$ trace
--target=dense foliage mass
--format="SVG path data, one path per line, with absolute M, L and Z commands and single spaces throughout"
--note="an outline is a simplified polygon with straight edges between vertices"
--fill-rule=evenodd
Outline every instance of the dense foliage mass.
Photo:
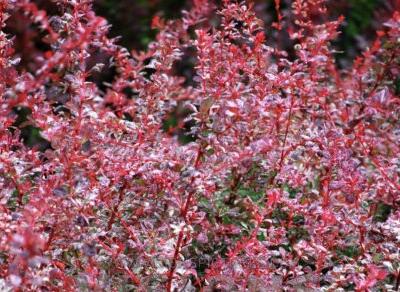
M 0 5 L 0 216 L 0 291 L 41 291 L 291 291 L 398 290 L 400 282 L 400 73 L 400 12 L 383 22 L 375 41 L 348 69 L 338 69 L 331 44 L 338 35 L 338 27 L 344 19 L 331 19 L 323 0 L 293 0 L 290 8 L 282 11 L 279 0 L 275 1 L 276 22 L 271 26 L 275 34 L 286 35 L 292 44 L 289 49 L 269 40 L 263 23 L 255 14 L 251 4 L 226 1 L 217 6 L 206 0 L 194 0 L 190 10 L 183 12 L 181 19 L 167 21 L 155 16 L 151 25 L 158 33 L 145 52 L 129 51 L 107 36 L 109 28 L 106 20 L 93 12 L 90 0 L 55 0 L 51 15 L 30 0 L 1 0 Z M 174 75 L 172 70 L 189 56 L 195 56 L 193 81 Z M 166 128 L 166 119 L 178 109 L 183 118 Z M 114 71 L 110 82 L 99 82 L 101 73 Z M 20 35 L 11 36 L 9 26 L 19 27 Z

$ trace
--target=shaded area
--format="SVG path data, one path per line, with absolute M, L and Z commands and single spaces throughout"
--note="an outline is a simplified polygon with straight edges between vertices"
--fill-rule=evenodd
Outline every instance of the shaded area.
M 178 0 L 137 0 L 133 1 L 127 0 L 94 0 L 94 9 L 97 14 L 106 18 L 111 25 L 110 35 L 113 37 L 121 37 L 119 43 L 123 46 L 129 49 L 144 50 L 149 43 L 153 40 L 156 34 L 156 31 L 152 30 L 150 26 L 153 16 L 157 14 L 168 19 L 179 17 L 181 10 L 187 6 L 186 1 Z

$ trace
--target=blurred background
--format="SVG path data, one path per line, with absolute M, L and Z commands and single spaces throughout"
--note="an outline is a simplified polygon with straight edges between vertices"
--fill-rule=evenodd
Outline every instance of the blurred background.
M 180 0 L 94 0 L 94 8 L 98 15 L 105 17 L 112 24 L 111 35 L 116 36 L 121 36 L 121 44 L 130 49 L 144 49 L 147 45 L 155 36 L 155 32 L 149 28 L 151 20 L 154 15 L 159 15 L 167 19 L 175 18 L 179 17 L 182 9 L 188 9 L 190 6 L 190 1 Z M 336 43 L 334 44 L 338 51 L 343 51 L 338 58 L 340 61 L 340 66 L 348 66 L 354 57 L 367 47 L 370 42 L 374 39 L 376 30 L 380 28 L 385 19 L 391 16 L 394 10 L 399 8 L 399 1 L 395 0 L 332 0 L 327 1 L 330 15 L 333 19 L 341 15 L 345 16 L 345 21 L 341 28 L 342 33 Z M 274 0 L 256 0 L 251 2 L 255 3 L 254 7 L 258 16 L 265 22 L 267 33 L 273 33 L 268 29 L 271 23 L 276 20 L 276 16 Z M 292 0 L 281 0 L 281 7 L 283 16 L 289 10 Z M 217 0 L 216 3 L 221 2 Z
M 114 37 L 120 36 L 119 43 L 129 49 L 143 50 L 154 39 L 156 31 L 150 28 L 151 20 L 156 14 L 166 19 L 180 18 L 182 9 L 189 9 L 191 0 L 93 0 L 93 8 L 97 14 L 106 18 L 112 26 L 110 34 Z M 345 61 L 350 61 L 374 39 L 376 30 L 380 28 L 385 20 L 396 10 L 400 10 L 400 0 L 327 0 L 330 18 L 334 19 L 341 15 L 346 18 L 341 28 L 342 33 L 335 45 L 341 53 L 339 57 L 342 61 L 340 65 L 344 66 L 348 65 Z M 273 36 L 277 32 L 271 30 L 270 26 L 276 19 L 275 0 L 246 0 L 245 2 L 254 3 L 254 8 L 259 18 L 264 21 L 269 42 L 274 42 Z M 23 27 L 23 23 L 14 21 L 18 18 L 12 17 L 8 20 L 8 33 L 17 34 L 17 40 L 32 29 Z M 59 14 L 59 9 L 53 0 L 32 0 L 39 8 L 44 10 L 50 15 Z M 293 0 L 281 0 L 281 14 L 285 16 L 290 14 L 290 7 Z M 222 0 L 210 0 L 218 5 Z M 45 47 L 40 48 L 40 43 L 36 49 L 46 49 Z M 17 50 L 23 48 L 17 46 Z

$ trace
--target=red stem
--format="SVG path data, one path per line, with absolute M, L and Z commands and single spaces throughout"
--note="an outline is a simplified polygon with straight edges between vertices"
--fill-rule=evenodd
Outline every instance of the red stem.
M 167 289 L 168 292 L 171 292 L 174 272 L 176 268 L 178 258 L 183 240 L 184 232 L 186 225 L 184 225 L 181 229 L 178 235 L 178 239 L 175 248 L 174 255 L 171 266 L 168 272 Z M 185 224 L 187 222 L 187 218 L 186 218 L 189 208 L 191 200 L 195 192 L 193 191 L 191 192 L 190 192 L 185 202 L 183 210 L 181 210 L 181 216 L 184 220 Z M 197 156 L 194 165 L 196 169 L 198 165 L 199 164 L 202 153 L 202 151 L 201 146 L 197 152 Z M 193 183 L 194 179 L 192 176 L 191 183 Z

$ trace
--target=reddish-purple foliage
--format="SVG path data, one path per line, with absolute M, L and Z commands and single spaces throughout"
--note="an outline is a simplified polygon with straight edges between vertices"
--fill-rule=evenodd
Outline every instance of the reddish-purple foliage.
M 400 12 L 385 22 L 374 43 L 346 70 L 337 69 L 330 42 L 336 38 L 341 19 L 329 21 L 323 0 L 293 0 L 291 10 L 280 11 L 280 1 L 274 1 L 279 22 L 272 24 L 280 34 L 287 30 L 294 44 L 293 53 L 284 51 L 264 36 L 264 24 L 257 18 L 250 5 L 228 1 L 216 8 L 207 0 L 194 0 L 191 10 L 183 12 L 182 19 L 171 21 L 154 18 L 152 26 L 160 32 L 145 52 L 130 52 L 107 37 L 108 27 L 106 20 L 94 14 L 89 0 L 55 0 L 60 14 L 49 16 L 31 0 L 1 0 L 0 5 L 0 124 L 0 290 L 31 291 L 279 291 L 303 291 L 308 289 L 330 291 L 381 289 L 386 291 L 398 289 L 400 282 L 400 100 L 399 96 Z M 179 105 L 191 113 L 186 118 L 193 141 L 184 145 L 163 130 L 164 120 Z M 196 52 L 195 78 L 193 87 L 186 86 L 183 78 L 172 74 L 174 65 L 183 59 L 188 48 Z M 41 129 L 41 136 L 50 143 L 48 147 L 29 147 L 21 138 L 22 128 L 30 125 Z M 22 35 L 25 52 L 14 51 L 15 38 L 7 33 L 8 17 L 29 30 Z M 102 88 L 90 78 L 105 67 L 113 67 L 117 76 Z M 16 123 L 21 108 L 31 111 L 23 125 Z M 107 56 L 106 66 L 96 62 L 97 55 Z M 41 42 L 48 50 L 35 50 L 34 42 Z

